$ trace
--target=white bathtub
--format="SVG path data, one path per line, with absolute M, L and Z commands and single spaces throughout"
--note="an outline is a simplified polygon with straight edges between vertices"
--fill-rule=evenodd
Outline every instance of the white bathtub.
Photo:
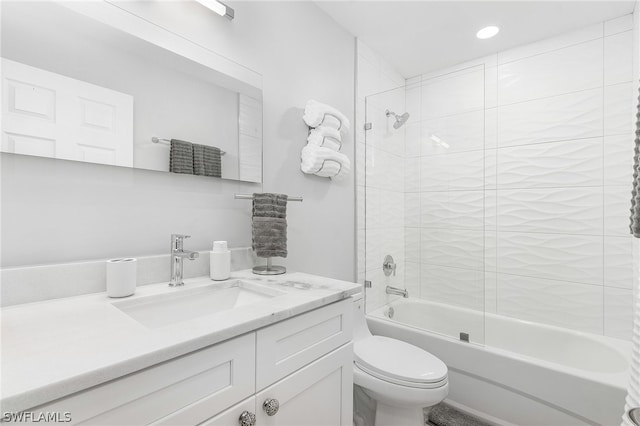
M 390 305 L 394 310 L 393 319 L 387 317 L 389 306 L 378 309 L 367 316 L 372 333 L 398 338 L 421 347 L 442 359 L 449 367 L 450 399 L 471 409 L 520 425 L 577 425 L 592 424 L 619 425 L 623 414 L 631 349 L 629 342 L 511 318 L 421 300 L 399 299 Z M 469 333 L 471 343 L 461 342 L 458 338 L 460 332 Z

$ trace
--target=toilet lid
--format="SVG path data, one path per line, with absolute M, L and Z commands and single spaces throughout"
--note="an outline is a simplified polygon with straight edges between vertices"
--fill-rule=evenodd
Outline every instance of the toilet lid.
M 424 350 L 408 343 L 399 340 L 381 336 L 372 336 L 355 342 L 354 347 L 354 361 L 362 369 L 375 375 L 410 384 L 431 384 L 442 382 L 447 379 L 447 367 L 441 360 Z

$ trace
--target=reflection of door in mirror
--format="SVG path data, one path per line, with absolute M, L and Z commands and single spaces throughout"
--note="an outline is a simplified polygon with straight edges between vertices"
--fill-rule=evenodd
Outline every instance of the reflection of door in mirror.
M 3 115 L 2 151 L 14 153 L 129 167 L 133 166 L 133 97 L 129 95 L 13 61 L 2 58 L 3 81 L 2 92 Z

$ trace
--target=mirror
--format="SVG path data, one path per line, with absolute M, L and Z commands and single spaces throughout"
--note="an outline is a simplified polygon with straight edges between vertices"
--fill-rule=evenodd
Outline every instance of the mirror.
M 14 153 L 178 173 L 196 174 L 250 182 L 262 182 L 262 94 L 259 88 L 233 78 L 198 62 L 73 10 L 65 5 L 49 2 L 3 2 L 1 19 L 2 101 L 2 151 Z M 115 6 L 102 2 L 86 2 L 102 8 Z M 189 42 L 189 51 L 204 48 Z M 153 31 L 162 31 L 175 36 L 154 25 Z M 176 143 L 173 148 L 171 140 L 185 141 Z

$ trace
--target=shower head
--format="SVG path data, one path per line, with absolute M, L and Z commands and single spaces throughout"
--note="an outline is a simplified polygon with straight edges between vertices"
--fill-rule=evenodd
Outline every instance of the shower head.
M 387 109 L 385 114 L 388 117 L 393 115 L 396 121 L 393 125 L 394 129 L 398 129 L 403 125 L 404 125 L 411 115 L 407 112 L 406 112 L 400 115 L 398 115 L 394 112 Z

